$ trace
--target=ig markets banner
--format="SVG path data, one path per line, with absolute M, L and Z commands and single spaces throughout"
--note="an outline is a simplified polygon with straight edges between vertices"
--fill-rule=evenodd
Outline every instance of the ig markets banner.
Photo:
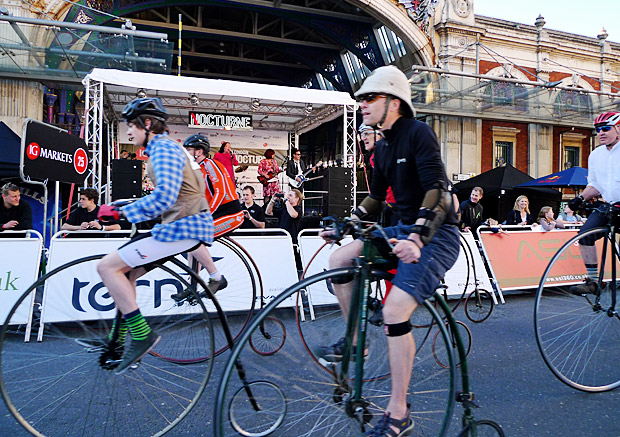
M 24 122 L 24 133 L 22 137 L 21 164 L 24 176 L 34 180 L 49 180 L 70 183 L 83 184 L 86 177 L 89 164 L 89 160 L 84 140 L 62 129 L 27 118 Z

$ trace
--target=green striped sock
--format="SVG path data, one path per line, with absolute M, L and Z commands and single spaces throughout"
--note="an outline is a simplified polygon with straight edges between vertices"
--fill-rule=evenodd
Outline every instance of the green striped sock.
M 125 343 L 128 330 L 128 326 L 127 323 L 124 318 L 123 319 L 122 317 L 121 322 L 119 329 L 117 340 L 120 345 L 124 344 Z M 113 340 L 113 338 L 112 338 L 116 325 L 116 318 L 113 322 L 112 328 L 109 334 L 108 339 L 109 340 Z
M 151 329 L 142 315 L 139 309 L 124 316 L 126 322 L 130 331 L 132 340 L 136 340 L 138 341 L 146 339 L 148 335 L 151 331 Z

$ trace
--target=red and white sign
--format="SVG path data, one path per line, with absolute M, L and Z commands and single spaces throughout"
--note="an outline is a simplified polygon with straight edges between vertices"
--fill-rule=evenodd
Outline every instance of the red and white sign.
M 22 139 L 21 165 L 25 176 L 35 180 L 48 180 L 80 184 L 84 182 L 89 166 L 89 160 L 84 140 L 77 136 L 70 134 L 66 131 L 56 127 L 27 118 L 24 122 L 24 130 L 25 134 Z

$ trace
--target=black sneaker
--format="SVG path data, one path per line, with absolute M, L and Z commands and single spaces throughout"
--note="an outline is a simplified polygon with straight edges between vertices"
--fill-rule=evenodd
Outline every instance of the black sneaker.
M 409 414 L 409 405 L 408 403 L 405 418 L 399 420 L 391 418 L 390 413 L 385 413 L 375 427 L 366 433 L 366 437 L 397 437 L 409 435 L 413 430 L 415 425 Z M 397 428 L 396 432 L 392 427 Z
M 228 283 L 225 277 L 222 275 L 219 281 L 212 278 L 209 279 L 207 286 L 212 293 L 215 294 L 219 291 L 227 287 Z M 191 290 L 187 287 L 185 290 L 179 293 L 171 295 L 171 298 L 177 302 L 181 302 L 188 298 L 191 294 Z M 203 298 L 208 297 L 206 291 L 199 292 L 199 297 Z
M 582 284 L 576 285 L 569 288 L 570 293 L 577 295 L 590 294 L 596 294 L 598 287 L 597 282 L 588 277 L 587 277 Z
M 345 337 L 341 337 L 337 342 L 329 346 L 320 346 L 316 352 L 316 356 L 320 359 L 318 360 L 325 363 L 334 363 L 342 361 L 345 345 Z M 351 361 L 355 361 L 357 352 L 357 346 L 353 346 L 351 357 Z M 367 360 L 369 354 L 368 351 L 368 342 L 366 342 L 364 353 L 364 360 Z
M 151 349 L 157 345 L 161 338 L 161 337 L 152 330 L 144 340 L 132 340 L 128 351 L 125 353 L 121 362 L 116 368 L 115 374 L 119 375 L 123 373 L 131 366 L 143 358 Z
M 208 284 L 207 282 L 207 286 L 211 292 L 215 295 L 218 291 L 223 289 L 227 287 L 228 283 L 224 275 L 222 275 L 220 279 L 216 280 L 212 278 L 210 278 Z M 204 291 L 200 293 L 200 297 L 203 298 L 203 297 L 207 297 L 207 293 Z

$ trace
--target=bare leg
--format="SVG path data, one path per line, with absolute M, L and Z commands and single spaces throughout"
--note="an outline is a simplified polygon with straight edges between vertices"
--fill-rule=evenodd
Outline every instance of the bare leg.
M 105 256 L 97 265 L 97 270 L 114 301 L 119 311 L 123 314 L 127 314 L 138 309 L 136 298 L 135 279 L 138 276 L 132 276 L 132 281 L 124 274 L 133 269 L 120 258 L 117 251 Z
M 330 269 L 352 266 L 352 259 L 362 254 L 363 241 L 356 240 L 336 250 L 330 257 L 329 264 Z M 342 313 L 346 321 L 348 316 L 351 302 L 352 289 L 353 285 L 353 281 L 345 284 L 333 284 L 334 290 L 340 306 Z
M 580 244 L 579 247 L 580 251 L 584 264 L 597 264 L 598 262 L 596 248 L 596 246 L 588 246 Z
M 412 371 L 416 347 L 412 333 L 404 335 L 395 337 L 387 337 L 389 362 L 391 375 L 391 396 L 386 411 L 390 413 L 392 418 L 401 419 L 407 414 L 407 394 Z M 410 319 L 411 315 L 418 305 L 413 297 L 394 285 L 387 298 L 383 310 L 385 324 L 394 324 L 401 323 Z
M 200 245 L 200 247 L 189 254 L 194 257 L 195 257 L 202 266 L 204 266 L 207 271 L 211 274 L 217 271 L 217 269 L 211 256 L 210 253 L 205 245 Z

